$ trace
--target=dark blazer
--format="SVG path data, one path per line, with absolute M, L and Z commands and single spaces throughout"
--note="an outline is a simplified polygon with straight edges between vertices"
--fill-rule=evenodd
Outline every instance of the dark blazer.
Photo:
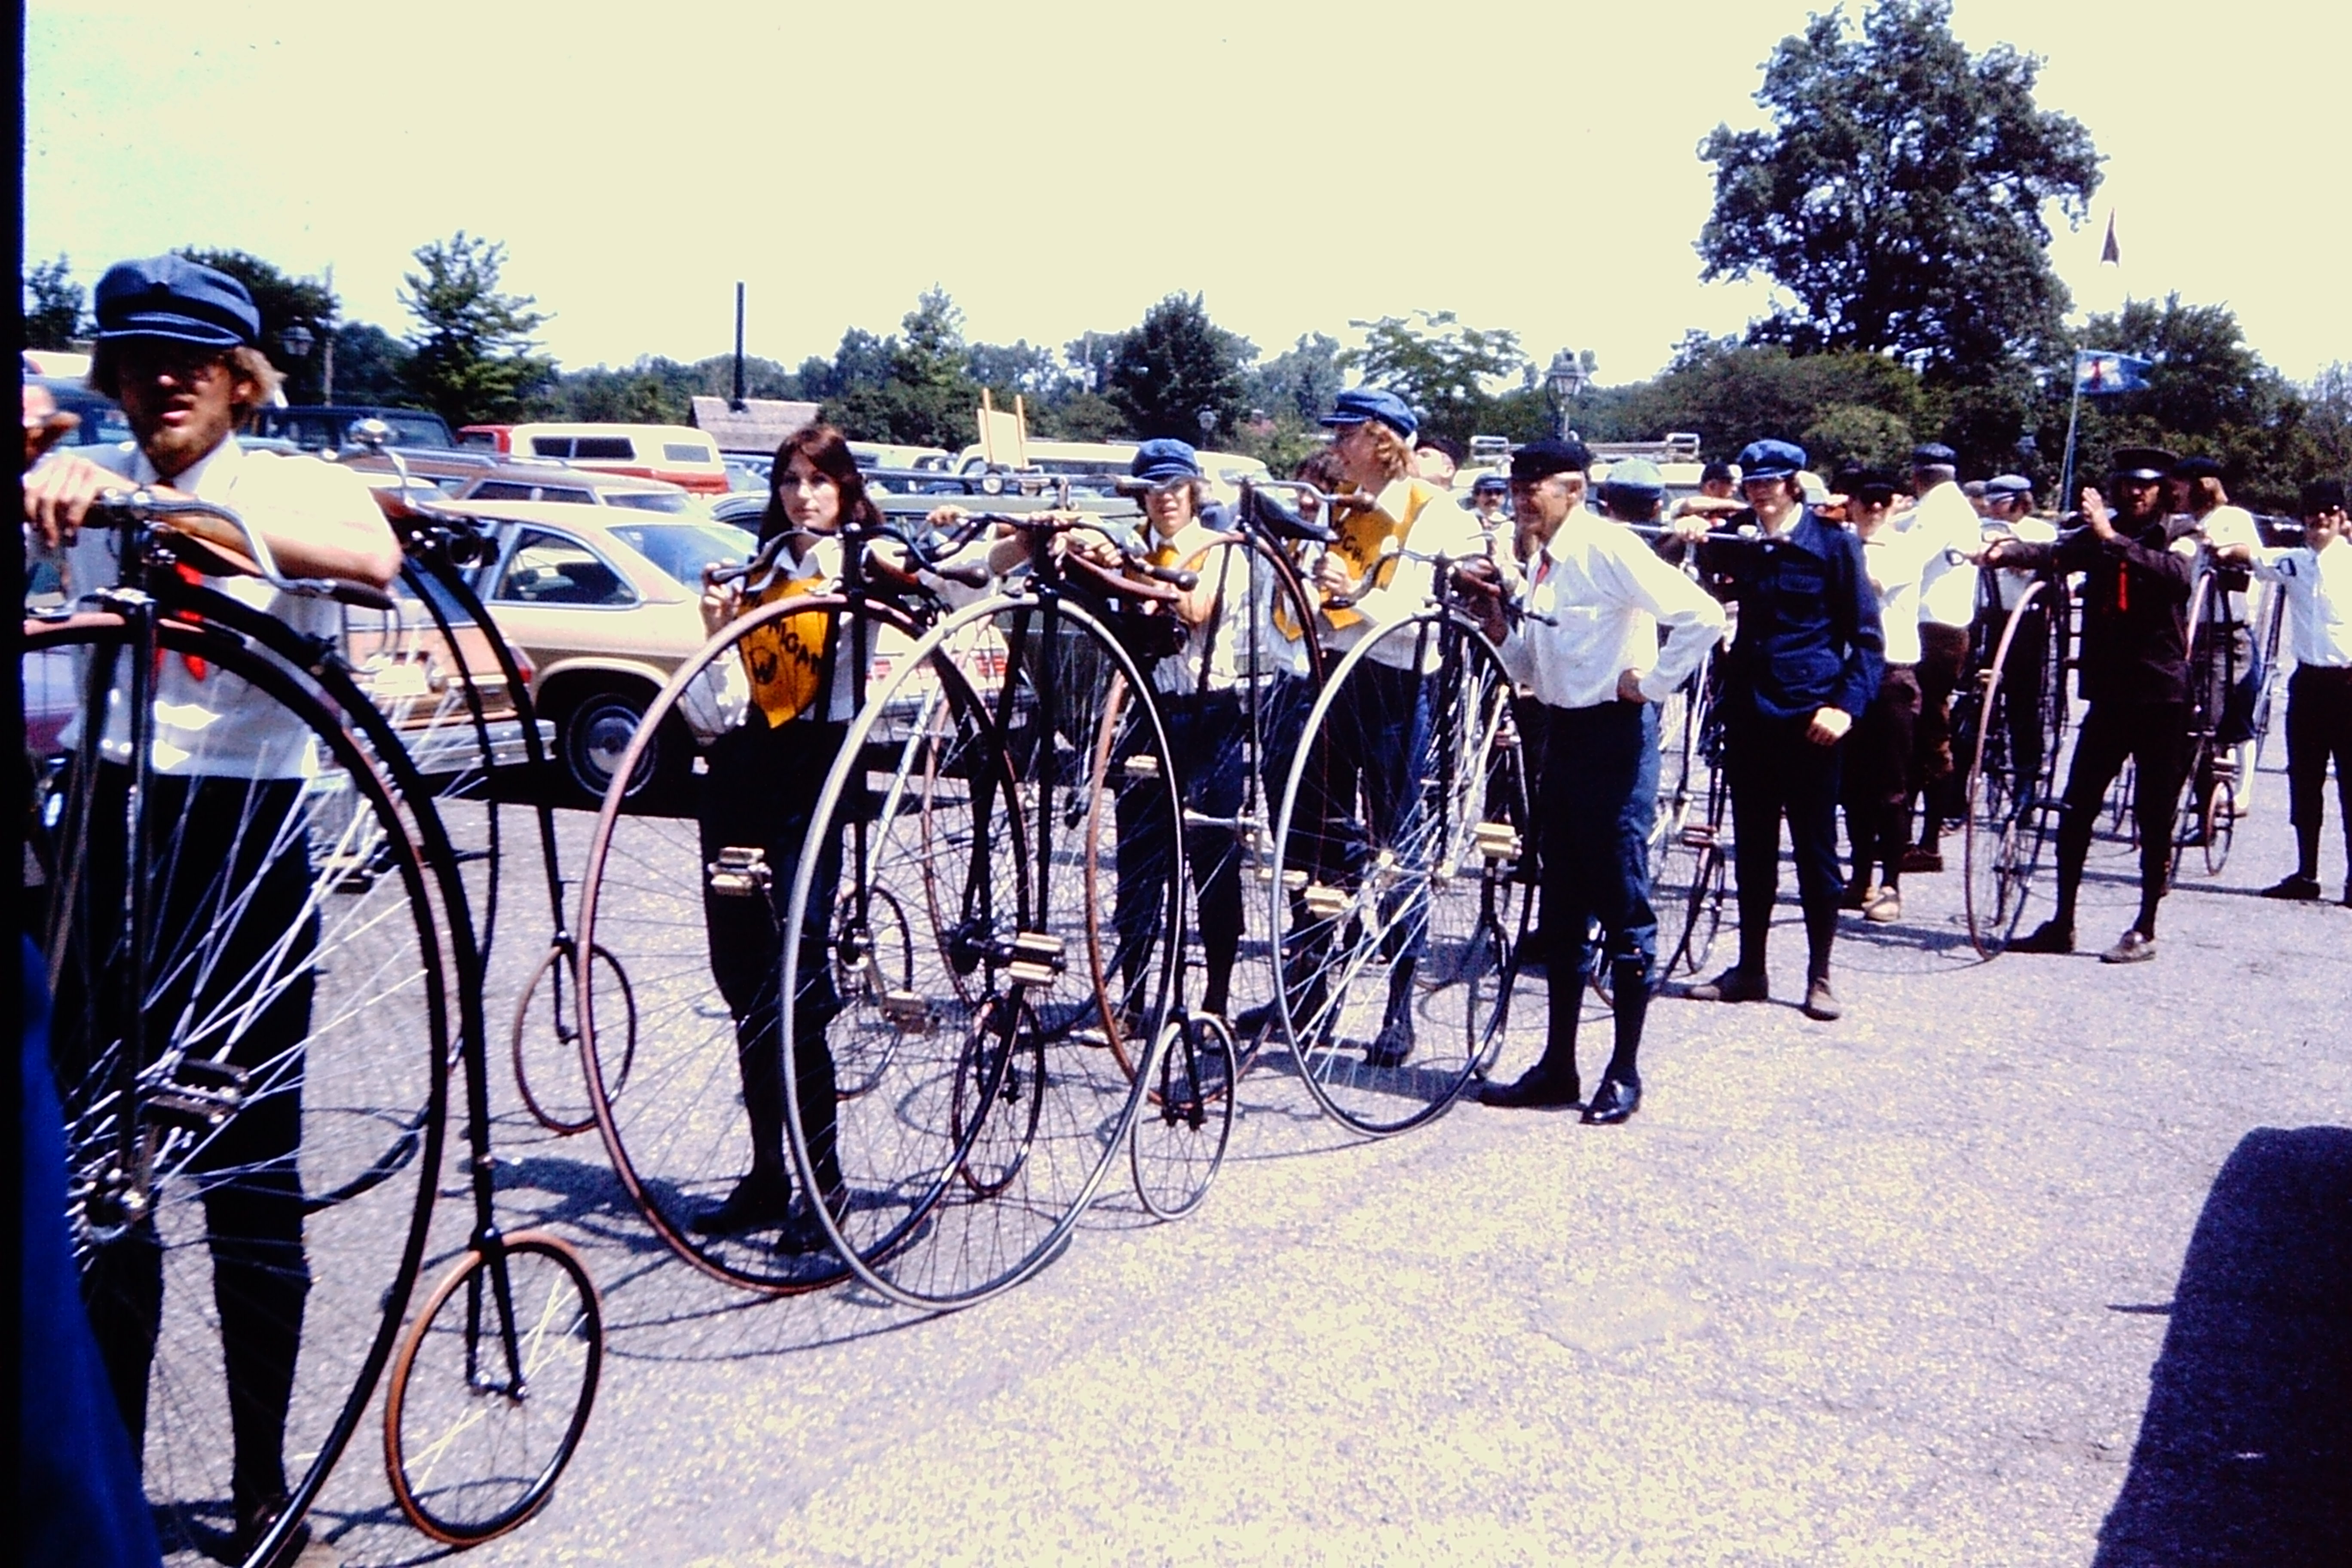
M 1864 568 L 1860 540 L 1843 527 L 1825 522 L 1806 508 L 1787 534 L 1758 538 L 1718 533 L 1705 543 L 1709 568 L 1739 607 L 1737 633 L 1726 660 L 1726 698 L 1769 719 L 1803 717 L 1826 705 L 1858 718 L 1877 692 L 1883 668 L 1884 641 L 1877 598 Z M 1731 519 L 1733 525 L 1756 522 L 1752 512 Z
M 2080 691 L 2085 700 L 2134 703 L 2184 702 L 2189 699 L 2187 608 L 2196 567 L 2193 559 L 2170 548 L 2184 529 L 2161 518 L 2107 542 L 2085 527 L 2070 532 L 2053 544 L 2003 547 L 2002 563 L 2084 573 L 2079 667 Z

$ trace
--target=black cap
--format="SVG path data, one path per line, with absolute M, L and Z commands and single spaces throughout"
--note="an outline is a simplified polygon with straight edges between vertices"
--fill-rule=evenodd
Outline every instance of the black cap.
M 2323 478 L 2306 481 L 2301 490 L 2301 516 L 2307 518 L 2329 511 L 2343 511 L 2347 505 L 2346 487 L 2341 479 Z
M 2213 458 L 2200 455 L 2182 458 L 2172 467 L 2170 477 L 2189 480 L 2221 478 L 2222 466 Z
M 1870 499 L 1873 492 L 1881 492 L 1878 498 L 1880 501 L 1891 500 L 1895 493 L 1902 488 L 1893 477 L 1882 470 L 1871 468 L 1853 468 L 1841 471 L 1832 488 L 1837 492 L 1856 499 Z
M 1591 466 L 1590 451 L 1581 441 L 1547 438 L 1519 447 L 1512 455 L 1511 477 L 1514 480 L 1533 481 L 1567 472 L 1587 473 Z
M 2109 471 L 2113 479 L 2154 481 L 2165 479 L 2174 469 L 2178 461 L 2174 454 L 2165 449 L 2149 447 L 2124 447 L 2115 449 L 2112 455 Z
M 1736 471 L 1730 463 L 1721 460 L 1714 460 L 1706 464 L 1701 474 L 1701 483 L 1733 482 L 1737 478 Z
M 1930 443 L 1916 447 L 1910 457 L 1910 466 L 1915 468 L 1932 467 L 1957 467 L 1958 454 L 1953 448 L 1941 444 Z

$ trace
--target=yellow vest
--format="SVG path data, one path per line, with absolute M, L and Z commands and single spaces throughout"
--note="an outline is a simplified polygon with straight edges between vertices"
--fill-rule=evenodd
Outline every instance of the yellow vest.
M 1381 545 L 1391 539 L 1401 550 L 1416 521 L 1430 502 L 1444 492 L 1422 479 L 1408 479 L 1403 515 L 1400 518 L 1378 509 L 1353 510 L 1331 526 L 1337 539 L 1326 551 L 1343 563 L 1351 578 L 1361 580 L 1368 571 L 1374 573 L 1367 588 L 1383 588 L 1392 580 L 1399 556 L 1382 553 Z M 1361 622 L 1364 616 L 1350 605 L 1325 605 L 1320 613 L 1335 630 Z M 1287 639 L 1297 641 L 1300 633 L 1277 603 L 1275 615 L 1276 626 Z

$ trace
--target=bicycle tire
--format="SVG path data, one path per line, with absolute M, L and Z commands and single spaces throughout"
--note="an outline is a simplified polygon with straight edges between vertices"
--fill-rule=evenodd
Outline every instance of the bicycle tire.
M 1511 983 L 1531 903 L 1514 879 L 1530 824 L 1521 758 L 1508 712 L 1514 685 L 1485 637 L 1455 616 L 1433 610 L 1387 626 L 1348 650 L 1318 699 L 1288 776 L 1276 833 L 1272 920 L 1282 934 L 1286 977 L 1276 1000 L 1291 1064 L 1327 1114 L 1364 1135 L 1387 1136 L 1432 1121 L 1456 1100 L 1507 1026 Z M 1401 772 L 1372 768 L 1401 722 L 1405 735 Z M 1394 1061 L 1393 1042 L 1402 1033 L 1410 1055 Z
M 897 894 L 908 917 L 933 926 L 912 944 L 922 964 L 938 953 L 966 984 L 929 988 L 921 1029 L 904 1028 L 882 1087 L 841 1113 L 837 1142 L 848 1194 L 842 1208 L 817 1211 L 835 1246 L 864 1284 L 902 1304 L 930 1309 L 971 1305 L 1020 1283 L 1056 1257 L 1127 1138 L 1145 1086 L 1109 1050 L 1108 1013 L 1127 1004 L 1153 1029 L 1168 1007 L 1181 937 L 1169 904 L 1138 959 L 1132 995 L 1108 996 L 1087 971 L 1082 823 L 1113 794 L 1120 771 L 1093 764 L 1118 685 L 1139 691 L 1141 675 L 1126 648 L 1085 608 L 1024 596 L 985 599 L 939 623 L 868 693 L 820 796 L 812 833 L 862 827 L 869 850 L 863 878 Z M 958 1117 L 952 1092 L 990 1026 L 1017 1032 L 1006 1062 L 1043 1053 L 1044 1071 L 1017 1101 L 993 1098 L 984 1117 Z M 803 861 L 787 912 L 782 994 L 795 999 L 817 865 Z M 1107 749 L 1120 761 L 1169 755 L 1156 704 L 1133 700 L 1117 705 L 1133 736 Z M 1022 1136 L 1022 1156 L 971 1181 L 965 1162 L 1007 1115 Z M 813 1167 L 798 1082 L 787 1080 L 788 1121 L 796 1170 Z M 920 710 L 930 728 L 907 733 L 905 715 Z M 1023 1006 L 1008 1015 L 997 999 L 1019 990 Z M 909 747 L 925 752 L 919 768 L 903 761 Z
M 583 1073 L 577 1019 L 576 944 L 561 943 L 550 946 L 521 990 L 509 1034 L 509 1057 L 518 1092 L 527 1110 L 544 1130 L 570 1137 L 596 1126 L 595 1113 Z M 635 1055 L 636 1022 L 634 994 L 624 968 L 606 948 L 591 949 L 590 963 L 606 971 L 604 991 L 614 1003 L 612 1012 L 620 1036 L 617 1049 L 608 1045 L 608 1057 L 616 1063 L 607 1091 L 617 1096 L 625 1088 Z M 544 1017 L 555 1048 L 540 1050 L 537 1025 Z
M 2054 645 L 2057 616 L 2044 601 L 2048 584 L 2030 583 L 2007 616 L 1989 667 L 1979 674 L 1973 699 L 1979 716 L 1962 794 L 1964 912 L 1972 945 L 1984 961 L 2000 956 L 2040 899 L 2049 894 L 2044 868 L 2054 826 L 2055 797 L 2049 783 L 2054 773 L 2053 707 L 2063 700 L 2063 671 Z M 2032 692 L 2037 712 L 2021 721 L 2012 710 L 2018 685 L 2009 678 L 2011 662 L 2037 654 L 2043 662 Z M 2042 752 L 2030 763 L 2018 755 L 2021 735 L 2029 721 Z
M 117 1145 L 122 1039 L 109 1024 L 125 922 L 99 812 L 129 811 L 87 759 L 39 771 L 48 794 L 33 820 L 54 834 L 40 921 L 57 1011 L 53 1039 L 65 1108 L 76 1253 L 100 1340 L 137 1363 L 151 1288 L 161 1292 L 149 1362 L 136 1381 L 147 1416 L 134 1452 L 167 1550 L 219 1553 L 231 1529 L 230 1441 L 207 1213 L 216 1196 L 258 1225 L 274 1206 L 299 1254 L 272 1259 L 286 1234 L 237 1233 L 242 1354 L 273 1358 L 291 1342 L 285 1507 L 247 1561 L 268 1561 L 320 1500 L 390 1357 L 423 1255 L 446 1126 L 450 962 L 412 825 L 429 806 L 400 791 L 343 713 L 295 672 L 223 627 L 163 618 L 154 630 L 162 658 L 200 662 L 207 681 L 242 683 L 274 705 L 281 732 L 302 731 L 316 770 L 305 780 L 150 784 L 139 797 L 138 841 L 154 844 L 155 948 L 137 961 L 153 983 L 137 1010 L 165 1035 L 148 1056 L 142 1102 L 156 1135 L 148 1214 L 127 1229 L 96 1222 Z M 121 616 L 102 613 L 26 626 L 22 655 L 28 688 L 79 665 L 79 693 L 105 693 L 134 642 Z M 57 758 L 60 741 L 27 728 L 28 752 Z M 230 1087 L 218 1121 L 189 1108 Z M 265 1022 L 280 1001 L 299 996 L 304 1014 Z M 290 1110 L 293 1170 L 277 1152 Z M 182 846 L 226 847 L 216 864 Z M 288 1026 L 301 1037 L 279 1048 L 267 1036 Z
M 604 1350 L 601 1299 L 586 1268 L 572 1247 L 550 1234 L 530 1230 L 504 1237 L 494 1255 L 471 1247 L 442 1279 L 403 1341 L 387 1385 L 383 1422 L 386 1475 L 400 1510 L 418 1531 L 445 1544 L 470 1547 L 511 1531 L 543 1508 L 584 1434 L 599 1384 Z
M 649 706 L 595 820 L 572 930 L 584 950 L 610 949 L 628 986 L 621 993 L 593 965 L 577 994 L 583 1072 L 603 1142 L 617 1176 L 649 1226 L 682 1260 L 724 1283 L 761 1293 L 791 1295 L 845 1279 L 845 1267 L 834 1258 L 778 1252 L 772 1225 L 734 1235 L 705 1236 L 692 1226 L 745 1170 L 748 1140 L 735 1021 L 713 973 L 707 887 L 720 869 L 704 852 L 700 820 L 638 809 L 628 787 L 642 752 L 674 720 L 720 739 L 758 717 L 740 679 L 747 641 L 790 617 L 823 613 L 841 647 L 864 639 L 871 664 L 893 657 L 914 638 L 911 620 L 882 603 L 833 594 L 793 596 L 762 605 L 729 624 L 676 671 Z M 748 896 L 772 899 L 782 880 L 772 869 L 747 873 L 769 890 Z M 710 774 L 689 773 L 700 811 Z
M 1168 1021 L 1154 1056 L 1158 1065 L 1150 1096 L 1133 1122 L 1129 1149 L 1131 1173 L 1139 1202 L 1156 1218 L 1173 1221 L 1195 1211 L 1206 1197 L 1223 1165 L 1236 1113 L 1236 1088 L 1240 1072 L 1237 1044 L 1232 1026 L 1215 1014 L 1202 1014 Z

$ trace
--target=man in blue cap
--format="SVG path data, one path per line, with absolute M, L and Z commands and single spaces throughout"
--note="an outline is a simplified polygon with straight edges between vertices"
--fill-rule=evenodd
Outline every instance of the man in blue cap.
M 2179 549 L 2167 515 L 2166 482 L 2176 459 L 2162 449 L 2131 447 L 2115 451 L 2109 478 L 2121 503 L 2115 510 L 2095 487 L 2082 491 L 2084 527 L 2052 545 L 2001 539 L 1987 548 L 1992 564 L 2084 573 L 2078 682 L 2087 705 L 2064 789 L 2059 833 L 2056 911 L 2041 928 L 2010 945 L 2012 952 L 2063 954 L 2074 952 L 2078 894 L 2095 825 L 2109 788 L 2126 760 L 2136 761 L 2134 806 L 2140 844 L 2140 904 L 2137 918 L 2101 959 L 2111 963 L 2141 963 L 2156 957 L 2157 910 L 2167 889 L 2177 805 L 2187 769 L 2189 688 L 2187 612 L 2193 574 L 2193 548 Z
M 1640 1104 L 1639 1048 L 1652 988 L 1656 922 L 1650 901 L 1649 849 L 1660 766 L 1657 707 L 1695 672 L 1724 633 L 1726 613 L 1704 590 L 1628 531 L 1593 515 L 1583 505 L 1590 458 L 1582 443 L 1544 440 L 1520 447 L 1512 458 L 1512 485 L 1522 535 L 1534 548 L 1528 584 L 1517 595 L 1523 614 L 1513 626 L 1497 595 L 1483 616 L 1514 678 L 1530 690 L 1541 723 L 1522 728 L 1546 737 L 1537 777 L 1535 821 L 1541 837 L 1542 956 L 1550 980 L 1549 1025 L 1542 1058 L 1514 1083 L 1486 1089 L 1484 1102 L 1510 1108 L 1563 1108 L 1581 1099 L 1576 1045 L 1592 923 L 1600 924 L 1611 967 L 1615 1028 L 1613 1050 L 1584 1120 L 1601 1126 L 1625 1121 Z
M 93 290 L 98 333 L 89 382 L 121 403 L 134 439 L 126 448 L 55 452 L 24 481 L 25 519 L 40 549 L 61 552 L 69 593 L 86 596 L 119 581 L 116 535 L 81 526 L 102 495 L 139 487 L 216 503 L 241 515 L 287 576 L 391 584 L 402 556 L 383 518 L 357 476 L 311 458 L 244 454 L 234 435 L 248 410 L 275 393 L 278 377 L 257 348 L 259 316 L 242 284 L 219 271 L 169 255 L 113 266 Z M 138 800 L 142 821 L 172 827 L 171 888 L 158 914 L 144 1014 L 189 1029 L 234 1011 L 240 1021 L 225 1059 L 241 1068 L 303 1071 L 319 921 L 300 796 L 318 766 L 308 732 L 291 731 L 267 696 L 171 658 L 156 670 L 153 759 Z M 254 1098 L 212 1137 L 195 1167 L 210 1176 L 204 1199 L 232 1441 L 233 1549 L 241 1559 L 265 1540 L 289 1504 L 284 1441 L 310 1280 L 299 1180 L 300 1094 L 295 1089 Z M 143 1452 L 151 1367 L 163 1314 L 163 1247 L 151 1216 L 86 1251 L 84 1296 L 133 1454 Z M 74 1079 L 122 1039 L 117 984 L 129 954 L 75 951 L 58 995 L 52 1045 L 62 1074 Z M 221 576 L 205 584 L 331 643 L 341 628 L 333 601 L 280 593 L 256 576 Z M 94 783 L 93 837 L 119 836 L 90 853 L 94 879 L 125 864 L 131 769 L 102 761 Z M 173 526 L 236 556 L 247 542 L 229 524 L 205 519 Z M 238 889 L 233 912 L 183 907 L 224 886 Z M 89 908 L 108 907 L 122 894 L 93 883 Z M 154 1042 L 160 1049 L 220 1047 L 173 1038 Z
M 1414 475 L 1415 416 L 1401 398 L 1380 388 L 1343 390 L 1321 423 L 1335 432 L 1330 448 L 1346 487 L 1329 521 L 1336 538 L 1317 563 L 1311 586 L 1318 601 L 1319 638 L 1327 657 L 1336 660 L 1384 628 L 1414 616 L 1433 596 L 1440 563 L 1486 558 L 1488 543 L 1477 522 L 1445 490 Z M 1322 798 L 1315 804 L 1309 872 L 1319 882 L 1346 882 L 1362 874 L 1349 860 L 1360 831 L 1349 819 L 1360 803 L 1373 838 L 1394 844 L 1408 829 L 1421 793 L 1411 769 L 1427 734 L 1429 684 L 1414 666 L 1412 638 L 1382 638 L 1351 676 L 1333 713 Z M 1382 1023 L 1365 1053 L 1368 1066 L 1390 1068 L 1402 1064 L 1413 1049 L 1412 977 L 1424 938 L 1412 910 L 1396 917 L 1383 958 L 1390 967 Z M 1309 924 L 1297 952 L 1286 956 L 1294 1021 L 1310 1020 L 1326 1010 L 1321 964 L 1333 931 Z
M 1818 518 L 1805 503 L 1799 477 L 1808 460 L 1801 447 L 1770 438 L 1751 443 L 1739 456 L 1747 511 L 1734 516 L 1731 533 L 1708 532 L 1702 519 L 1677 524 L 1701 542 L 1703 561 L 1740 607 L 1735 639 L 1726 658 L 1719 711 L 1724 715 L 1740 923 L 1739 957 L 1734 967 L 1687 992 L 1695 999 L 1730 1002 L 1768 1001 L 1767 946 L 1778 887 L 1781 819 L 1788 821 L 1810 949 L 1804 1013 L 1825 1022 L 1843 1012 L 1831 984 L 1831 959 L 1843 889 L 1836 830 L 1842 745 L 1854 721 L 1879 689 L 1884 646 L 1879 610 L 1856 536 Z

